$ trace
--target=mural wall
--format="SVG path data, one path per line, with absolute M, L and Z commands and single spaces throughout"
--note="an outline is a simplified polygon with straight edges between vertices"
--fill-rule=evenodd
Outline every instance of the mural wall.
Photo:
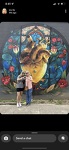
M 2 62 L 3 66 L 2 73 L 3 76 L 1 80 L 3 85 L 9 87 L 15 88 L 16 81 L 17 77 L 21 72 L 21 71 L 29 70 L 33 78 L 33 90 L 37 93 L 42 91 L 49 92 L 57 87 L 59 88 L 63 88 L 69 85 L 66 79 L 68 71 L 68 45 L 66 41 L 62 35 L 57 31 L 53 28 L 50 27 L 46 25 L 46 27 L 35 25 L 37 26 L 27 26 L 24 28 L 21 27 L 20 29 L 15 32 L 16 31 L 11 31 L 11 33 L 4 46 L 2 56 Z

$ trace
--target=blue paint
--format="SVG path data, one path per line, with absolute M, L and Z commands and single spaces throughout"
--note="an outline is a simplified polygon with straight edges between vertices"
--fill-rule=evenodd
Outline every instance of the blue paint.
M 46 49 L 50 51 L 52 46 L 55 46 L 57 48 L 57 52 L 53 54 L 51 52 L 51 55 L 47 64 L 47 69 L 45 74 L 43 78 L 45 80 L 43 81 L 39 81 L 39 83 L 37 83 L 36 87 L 49 88 L 47 87 L 53 85 L 51 84 L 56 84 L 59 79 L 61 78 L 63 71 L 67 69 L 68 65 L 68 54 L 67 52 L 65 56 L 63 57 L 65 58 L 59 58 L 58 56 L 63 53 L 64 48 L 65 49 L 67 50 L 67 47 L 62 38 L 60 38 L 59 34 L 55 33 L 56 32 L 51 32 L 51 42 L 47 47 Z M 11 32 L 11 36 L 8 38 L 12 38 L 13 41 L 11 42 L 7 41 L 4 46 L 3 51 L 2 57 L 3 63 L 3 72 L 9 75 L 10 75 L 9 68 L 10 66 L 14 66 L 15 70 L 14 68 L 13 79 L 15 81 L 19 73 L 20 72 L 22 71 L 21 68 L 19 68 L 19 66 L 21 67 L 22 66 L 23 68 L 24 64 L 20 64 L 22 65 L 20 66 L 19 60 L 20 54 L 26 47 L 27 41 L 28 43 L 27 39 L 22 43 L 20 43 L 20 32 L 22 31 L 18 30 L 16 32 L 12 31 Z M 32 38 L 35 43 L 35 44 L 39 44 L 39 39 L 40 39 L 44 38 L 40 35 L 44 32 L 42 31 L 38 31 L 42 33 L 40 34 L 38 34 L 37 31 L 33 31 L 35 32 L 31 34 L 31 36 Z M 10 44 L 15 45 L 13 46 L 18 45 L 20 48 L 21 46 L 21 50 L 19 47 L 19 51 L 18 54 L 15 54 L 13 51 L 13 49 L 9 50 L 8 47 Z M 58 38 L 62 39 L 60 41 L 52 42 L 52 38 Z M 62 61 L 65 60 L 67 61 L 67 64 L 63 65 L 62 66 Z M 27 31 L 28 34 L 31 31 Z

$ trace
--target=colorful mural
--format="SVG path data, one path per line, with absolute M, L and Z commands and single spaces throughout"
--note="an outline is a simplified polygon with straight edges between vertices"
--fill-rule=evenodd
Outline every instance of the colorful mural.
M 2 74 L 3 76 L 1 80 L 4 86 L 15 87 L 16 80 L 21 71 L 29 70 L 33 78 L 33 90 L 38 92 L 39 91 L 46 90 L 44 91 L 48 92 L 52 90 L 57 86 L 61 88 L 63 88 L 67 86 L 68 84 L 66 79 L 68 67 L 68 46 L 66 41 L 62 35 L 59 32 L 52 28 L 47 26 L 46 27 L 42 26 L 28 26 L 30 27 L 21 28 L 15 32 L 16 31 L 11 31 L 11 33 L 8 39 L 5 44 L 3 49 L 2 60 L 3 67 Z

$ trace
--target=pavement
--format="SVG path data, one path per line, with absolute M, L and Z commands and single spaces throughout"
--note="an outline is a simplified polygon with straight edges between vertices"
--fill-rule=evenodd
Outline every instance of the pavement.
M 69 112 L 69 105 L 63 105 L 49 104 L 36 104 L 30 103 L 32 104 L 28 106 L 27 107 L 24 103 L 21 108 L 17 108 L 17 106 L 15 105 L 0 105 L 0 113 L 3 114 L 68 114 Z

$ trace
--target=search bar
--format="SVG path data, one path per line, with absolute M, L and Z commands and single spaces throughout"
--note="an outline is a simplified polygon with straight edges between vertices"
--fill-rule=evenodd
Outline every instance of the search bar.
M 16 142 L 22 142 L 27 143 L 25 142 L 33 143 L 33 142 L 35 143 L 40 142 L 38 143 L 43 142 L 41 143 L 45 142 L 44 143 L 46 142 L 51 143 L 56 141 L 56 135 L 52 134 L 39 134 L 35 135 L 27 134 L 17 134 L 13 136 L 13 141 Z

